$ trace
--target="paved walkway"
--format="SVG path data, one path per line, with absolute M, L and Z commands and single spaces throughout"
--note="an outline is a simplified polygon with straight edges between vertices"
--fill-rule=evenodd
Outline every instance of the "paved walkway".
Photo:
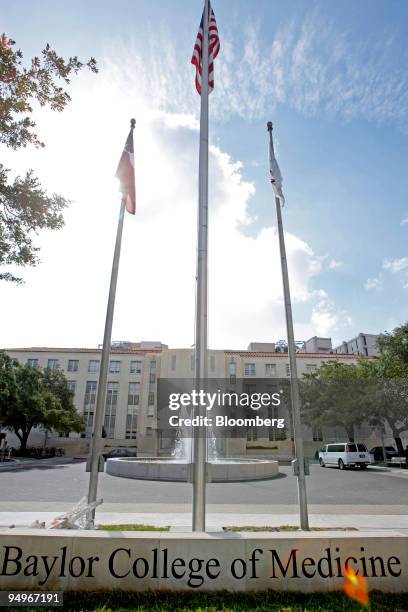
M 310 505 L 309 510 L 309 520 L 312 527 L 348 528 L 352 527 L 362 530 L 398 530 L 408 533 L 408 506 L 326 506 Z M 186 504 L 124 504 L 108 503 L 97 509 L 96 518 L 98 524 L 123 524 L 134 523 L 158 526 L 169 526 L 178 531 L 189 531 L 191 527 L 191 508 Z M 298 525 L 299 519 L 297 506 L 280 506 L 219 504 L 221 505 L 207 505 L 207 530 L 216 531 L 227 525 L 248 525 L 265 526 Z M 13 525 L 17 527 L 27 527 L 36 520 L 47 524 L 57 515 L 71 508 L 71 503 L 33 503 L 28 511 L 26 502 L 0 502 L 0 527 L 4 528 Z

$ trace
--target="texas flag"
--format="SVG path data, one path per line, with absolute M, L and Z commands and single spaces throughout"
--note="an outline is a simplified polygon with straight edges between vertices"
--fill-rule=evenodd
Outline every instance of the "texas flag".
M 131 128 L 122 153 L 115 176 L 120 179 L 120 189 L 127 211 L 132 214 L 135 214 L 136 203 L 135 198 L 135 183 L 134 160 L 134 154 L 133 131 L 136 123 L 135 119 L 131 119 Z

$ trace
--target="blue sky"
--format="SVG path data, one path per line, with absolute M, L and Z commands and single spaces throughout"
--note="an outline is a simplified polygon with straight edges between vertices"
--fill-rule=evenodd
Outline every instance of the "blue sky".
M 285 229 L 292 238 L 293 252 L 289 259 L 293 284 L 296 336 L 302 340 L 309 334 L 332 335 L 336 342 L 362 331 L 376 333 L 405 321 L 408 286 L 408 213 L 408 75 L 408 5 L 405 1 L 335 0 L 330 2 L 213 0 L 222 48 L 215 64 L 215 90 L 210 98 L 211 139 L 214 146 L 213 207 L 238 197 L 242 215 L 236 219 L 247 241 L 242 273 L 233 272 L 238 288 L 233 303 L 247 290 L 261 304 L 259 313 L 250 304 L 237 310 L 220 288 L 229 268 L 223 268 L 216 254 L 237 266 L 235 236 L 226 234 L 224 249 L 215 247 L 220 228 L 214 227 L 214 289 L 210 315 L 215 321 L 211 338 L 212 346 L 242 347 L 251 340 L 275 340 L 284 335 L 283 308 L 281 304 L 279 268 L 267 259 L 277 257 L 273 200 L 268 179 L 266 122 L 272 119 L 278 160 L 282 171 L 287 205 L 284 210 Z M 177 175 L 192 209 L 197 205 L 193 187 L 197 170 L 197 130 L 191 126 L 200 109 L 193 87 L 194 70 L 189 63 L 203 4 L 197 0 L 149 0 L 106 2 L 6 2 L 2 6 L 4 28 L 29 58 L 47 41 L 63 54 L 98 58 L 100 75 L 82 75 L 73 85 L 72 111 L 53 119 L 38 114 L 50 156 L 63 155 L 64 143 L 52 136 L 61 123 L 79 131 L 72 135 L 81 149 L 92 145 L 78 121 L 92 121 L 89 97 L 104 121 L 98 131 L 106 130 L 111 145 L 101 162 L 114 169 L 127 128 L 128 114 L 120 115 L 114 94 L 122 95 L 123 113 L 143 108 L 164 113 L 161 117 L 187 116 L 167 133 L 162 128 L 160 145 L 170 168 L 184 153 L 189 163 Z M 22 303 L 38 299 L 39 330 L 34 334 L 29 320 L 26 328 L 1 330 L 7 344 L 98 344 L 105 305 L 106 275 L 94 271 L 96 285 L 86 300 L 93 306 L 84 315 L 94 313 L 95 327 L 74 325 L 65 336 L 57 320 L 41 319 L 45 301 L 64 313 L 67 302 L 74 319 L 75 301 L 61 300 L 43 289 L 56 272 L 46 265 L 46 257 L 56 258 L 57 241 L 45 237 L 42 267 L 26 274 L 25 288 L 6 288 L 11 317 Z M 158 305 L 149 321 L 148 312 L 129 291 L 124 261 L 115 333 L 130 339 L 155 335 L 173 345 L 191 345 L 192 321 L 180 332 L 184 316 L 163 317 Z M 47 185 L 65 193 L 50 171 L 50 160 L 31 150 L 10 157 L 16 168 L 34 167 Z M 107 225 L 92 245 L 101 266 L 109 266 L 112 219 L 107 211 L 100 223 Z M 137 215 L 129 230 L 129 243 L 124 256 L 145 263 L 144 255 L 132 241 L 132 228 L 138 232 Z M 173 261 L 174 279 L 185 278 L 177 291 L 191 293 L 188 277 L 194 263 L 180 270 Z M 67 219 L 66 244 L 77 231 L 78 216 Z M 154 216 L 147 226 L 154 237 L 158 224 L 165 220 Z M 111 107 L 100 83 L 112 82 Z M 161 283 L 159 263 L 153 280 L 147 276 L 144 282 Z M 84 207 L 92 205 L 75 192 L 72 197 Z M 229 309 L 235 310 L 230 327 L 224 318 Z M 259 287 L 263 283 L 275 286 L 270 295 Z M 154 174 L 145 192 L 154 194 Z M 143 159 L 139 156 L 138 171 L 143 181 Z M 152 194 L 153 210 L 162 210 Z M 75 286 L 79 268 L 70 278 Z M 174 197 L 168 206 L 178 207 Z M 254 278 L 251 269 L 260 267 Z M 139 140 L 140 151 L 147 145 Z M 189 255 L 187 247 L 180 260 Z M 184 231 L 194 233 L 194 225 Z

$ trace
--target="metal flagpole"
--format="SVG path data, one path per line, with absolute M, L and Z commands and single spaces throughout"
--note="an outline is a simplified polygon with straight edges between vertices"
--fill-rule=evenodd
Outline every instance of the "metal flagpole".
M 291 397 L 293 426 L 294 432 L 295 454 L 297 461 L 298 494 L 300 515 L 300 525 L 302 530 L 309 530 L 306 488 L 304 454 L 302 428 L 300 414 L 300 402 L 297 371 L 291 301 L 285 243 L 282 220 L 280 198 L 275 196 L 281 263 L 283 287 L 286 321 L 290 370 Z M 269 144 L 271 168 L 271 174 L 273 177 L 272 166 L 272 161 L 274 158 L 272 132 L 272 122 L 268 122 L 267 127 L 269 134 Z
M 209 1 L 205 0 L 203 27 L 202 62 L 201 93 L 199 167 L 199 190 L 197 256 L 195 341 L 195 389 L 200 390 L 207 377 L 207 307 L 208 297 L 207 293 L 208 273 L 207 265 L 208 253 L 208 104 L 209 84 L 208 80 L 209 60 Z M 205 503 L 206 481 L 207 441 L 205 426 L 194 427 L 193 446 L 193 492 L 192 525 L 193 531 L 201 532 L 205 531 Z M 195 415 L 200 415 L 204 407 L 196 406 Z
M 108 366 L 111 346 L 111 337 L 119 264 L 125 208 L 125 198 L 122 198 L 120 209 L 116 239 L 112 268 L 103 342 L 96 405 L 89 458 L 90 464 L 90 474 L 88 494 L 88 504 L 96 501 L 98 481 L 100 454 L 102 450 L 102 431 L 105 412 L 105 406 Z M 95 517 L 95 509 L 93 509 L 91 514 L 88 518 L 88 528 L 93 526 Z

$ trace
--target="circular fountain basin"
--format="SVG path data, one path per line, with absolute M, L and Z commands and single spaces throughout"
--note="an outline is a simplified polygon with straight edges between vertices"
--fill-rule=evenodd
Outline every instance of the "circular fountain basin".
M 155 457 L 131 457 L 127 458 L 111 458 L 106 461 L 106 473 L 115 476 L 128 478 L 165 481 L 171 481 L 192 482 L 192 463 L 178 459 Z M 207 482 L 247 481 L 273 478 L 279 474 L 279 466 L 278 461 L 265 459 L 221 459 L 207 463 Z

